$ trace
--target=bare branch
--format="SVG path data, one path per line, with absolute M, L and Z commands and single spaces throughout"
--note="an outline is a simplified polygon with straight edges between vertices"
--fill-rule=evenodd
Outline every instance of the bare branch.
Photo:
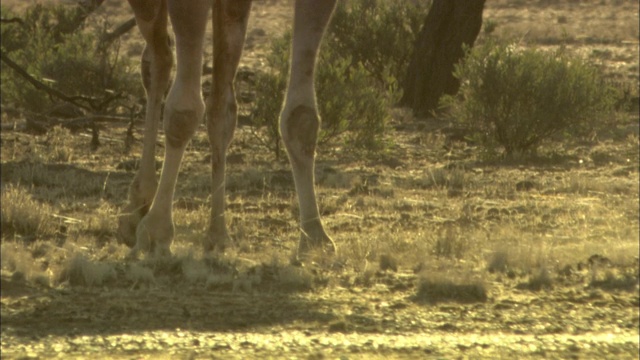
M 90 103 L 91 104 L 94 99 L 80 96 L 69 96 L 43 83 L 32 76 L 25 70 L 9 58 L 4 52 L 0 50 L 0 60 L 6 64 L 35 87 L 46 92 L 50 95 L 65 101 L 73 105 L 86 110 L 92 110 L 91 107 L 79 103 L 75 100 L 82 100 Z
M 136 22 L 135 17 L 133 17 L 116 27 L 116 29 L 109 33 L 105 34 L 101 42 L 101 46 L 104 48 L 108 47 L 111 43 L 120 37 L 128 32 L 136 26 Z
M 16 17 L 12 18 L 2 18 L 0 19 L 0 23 L 6 24 L 11 23 L 17 23 L 21 25 L 24 25 L 24 21 L 20 18 Z

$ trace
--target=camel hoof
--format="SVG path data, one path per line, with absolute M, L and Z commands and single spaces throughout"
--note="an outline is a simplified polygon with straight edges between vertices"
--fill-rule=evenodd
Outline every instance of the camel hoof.
M 301 261 L 313 255 L 318 255 L 325 258 L 337 255 L 337 247 L 335 243 L 328 235 L 324 234 L 320 237 L 311 238 L 303 234 L 300 240 L 297 251 L 297 259 Z
M 137 212 L 124 214 L 119 216 L 118 223 L 118 227 L 116 235 L 118 243 L 127 245 L 129 248 L 133 248 L 137 244 L 136 235 L 137 227 L 141 220 L 142 216 Z

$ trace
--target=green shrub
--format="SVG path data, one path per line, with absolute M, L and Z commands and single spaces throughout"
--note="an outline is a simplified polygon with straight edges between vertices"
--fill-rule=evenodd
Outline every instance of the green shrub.
M 329 44 L 340 58 L 350 58 L 354 64 L 361 63 L 368 73 L 379 81 L 384 86 L 388 86 L 390 78 L 394 81 L 402 79 L 406 74 L 406 69 L 411 58 L 416 37 L 420 30 L 431 4 L 431 0 L 414 2 L 405 0 L 351 0 L 339 2 L 328 30 Z
M 385 135 L 391 105 L 399 99 L 397 87 L 398 78 L 404 75 L 415 37 L 428 6 L 415 6 L 403 0 L 355 0 L 339 3 L 321 49 L 316 75 L 317 97 L 322 124 L 319 143 L 341 143 L 350 148 L 377 151 L 385 147 Z M 291 32 L 287 31 L 284 35 L 273 40 L 267 60 L 268 70 L 257 74 L 255 83 L 256 99 L 252 116 L 254 124 L 266 128 L 266 138 L 264 142 L 278 157 L 281 153 L 278 120 L 288 75 Z
M 602 121 L 601 116 L 610 111 L 615 99 L 615 90 L 606 84 L 599 70 L 578 58 L 570 56 L 562 50 L 546 52 L 533 49 L 521 49 L 514 45 L 490 41 L 470 51 L 465 61 L 456 67 L 455 75 L 461 82 L 459 93 L 454 97 L 445 98 L 445 104 L 451 105 L 453 116 L 475 131 L 487 154 L 495 156 L 501 149 L 507 157 L 515 155 L 535 153 L 541 142 L 555 135 L 562 135 L 566 133 L 583 134 L 591 131 L 598 121 Z
M 117 41 L 104 49 L 101 40 L 107 32 L 108 23 L 95 24 L 90 29 L 83 24 L 84 17 L 80 8 L 61 5 L 46 5 L 38 4 L 29 8 L 24 15 L 21 23 L 1 24 L 1 41 L 2 51 L 16 63 L 23 67 L 34 78 L 69 96 L 82 97 L 89 100 L 85 102 L 94 112 L 113 113 L 129 102 L 128 95 L 142 96 L 143 92 L 138 73 L 128 60 L 119 54 Z M 51 109 L 61 101 L 36 88 L 3 63 L 1 78 L 2 104 L 41 113 Z

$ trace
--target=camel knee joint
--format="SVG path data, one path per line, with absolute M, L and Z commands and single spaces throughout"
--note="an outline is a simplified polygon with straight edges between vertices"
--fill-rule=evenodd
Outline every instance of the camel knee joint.
M 167 112 L 164 125 L 166 140 L 169 145 L 175 148 L 180 148 L 186 145 L 193 135 L 197 127 L 202 112 L 199 112 L 194 109 L 184 110 L 180 110 L 166 109 Z
M 288 114 L 283 114 L 282 121 L 280 127 L 283 140 L 289 152 L 294 156 L 305 156 L 309 157 L 314 155 L 320 124 L 320 120 L 315 109 L 308 106 L 300 105 Z

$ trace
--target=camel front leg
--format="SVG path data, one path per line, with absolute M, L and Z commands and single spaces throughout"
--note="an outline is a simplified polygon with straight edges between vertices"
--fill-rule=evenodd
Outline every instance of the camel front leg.
M 315 152 L 320 123 L 315 95 L 314 74 L 319 46 L 336 4 L 336 0 L 297 0 L 295 6 L 293 44 L 289 82 L 281 118 L 280 129 L 292 167 L 295 185 L 299 201 L 301 236 L 298 248 L 298 256 L 303 256 L 313 249 L 320 249 L 333 254 L 336 250 L 335 244 L 324 229 L 319 212 L 314 187 L 314 170 Z
M 170 71 L 173 63 L 167 26 L 167 9 L 166 2 L 161 0 L 153 1 L 129 0 L 130 4 L 135 13 L 137 24 L 146 42 L 142 56 L 141 67 L 142 78 L 147 97 L 144 128 L 143 151 L 139 169 L 129 189 L 128 201 L 119 217 L 119 223 L 117 235 L 119 241 L 132 248 L 136 243 L 136 228 L 143 217 L 148 211 L 156 192 L 157 184 L 155 169 L 155 147 L 161 112 L 161 107 L 165 92 L 170 81 Z
M 170 0 L 168 4 L 169 13 L 176 37 L 177 67 L 176 78 L 167 97 L 164 114 L 165 152 L 163 167 L 155 196 L 148 212 L 138 225 L 136 233 L 137 242 L 132 252 L 133 256 L 139 251 L 150 251 L 158 255 L 169 255 L 174 231 L 172 216 L 172 204 L 179 170 L 184 152 L 204 114 L 204 103 L 201 92 L 202 58 L 203 42 L 210 2 L 209 0 L 194 0 L 190 1 Z
M 215 250 L 222 251 L 232 242 L 228 232 L 225 219 L 225 179 L 226 153 L 235 131 L 237 120 L 237 105 L 233 83 L 242 52 L 252 0 L 215 0 L 213 10 L 213 25 L 214 41 L 213 77 L 211 94 L 207 100 L 207 126 L 211 149 L 212 185 L 211 212 L 208 238 L 205 242 L 205 250 Z

